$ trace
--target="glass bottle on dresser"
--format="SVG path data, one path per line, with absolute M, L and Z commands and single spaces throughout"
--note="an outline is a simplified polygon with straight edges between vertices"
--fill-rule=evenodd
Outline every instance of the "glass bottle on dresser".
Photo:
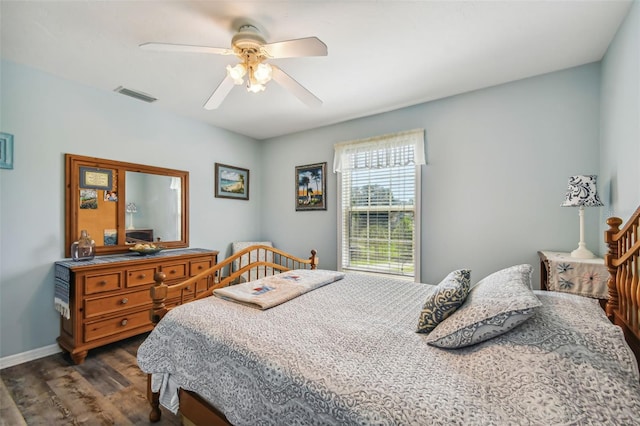
M 78 241 L 72 243 L 71 248 L 71 256 L 74 261 L 90 260 L 95 257 L 95 242 L 91 239 L 86 230 L 81 230 L 81 235 Z

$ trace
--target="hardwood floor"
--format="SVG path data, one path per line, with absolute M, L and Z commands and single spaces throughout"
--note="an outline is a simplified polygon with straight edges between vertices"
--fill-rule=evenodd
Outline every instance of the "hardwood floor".
M 73 365 L 68 355 L 58 354 L 0 370 L 0 425 L 12 426 L 25 425 L 148 425 L 149 404 L 146 399 L 146 376 L 138 367 L 136 361 L 136 350 L 147 335 L 143 334 L 123 341 L 91 350 L 83 365 Z M 161 421 L 155 425 L 181 425 L 180 418 L 163 408 Z

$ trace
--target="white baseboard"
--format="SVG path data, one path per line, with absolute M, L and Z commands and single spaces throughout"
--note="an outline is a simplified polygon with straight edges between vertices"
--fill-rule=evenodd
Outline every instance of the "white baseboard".
M 57 344 L 53 344 L 47 346 L 21 353 L 1 358 L 0 359 L 0 369 L 2 369 L 10 367 L 30 361 L 45 357 L 51 355 L 61 352 L 61 348 Z

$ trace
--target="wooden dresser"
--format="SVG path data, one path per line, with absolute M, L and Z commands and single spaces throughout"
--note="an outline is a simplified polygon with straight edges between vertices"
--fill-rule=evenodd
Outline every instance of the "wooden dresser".
M 91 349 L 148 331 L 153 328 L 149 315 L 151 305 L 150 288 L 154 283 L 154 276 L 158 271 L 166 274 L 166 284 L 170 286 L 202 272 L 216 264 L 218 251 L 194 248 L 163 251 L 155 255 L 143 256 L 134 253 L 122 255 L 97 257 L 93 260 L 76 262 L 69 260 L 55 262 L 55 275 L 56 279 L 55 300 L 56 307 L 61 313 L 60 335 L 57 340 L 60 347 L 69 352 L 75 364 L 81 364 Z M 207 277 L 197 282 L 193 288 L 172 292 L 169 288 L 168 305 L 173 306 L 186 302 L 213 285 L 213 277 Z

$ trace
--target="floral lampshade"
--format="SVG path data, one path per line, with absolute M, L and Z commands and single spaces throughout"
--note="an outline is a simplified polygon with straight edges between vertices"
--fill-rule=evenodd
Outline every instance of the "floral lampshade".
M 568 186 L 564 202 L 560 206 L 567 207 L 593 207 L 604 206 L 597 193 L 596 181 L 597 177 L 596 175 L 578 175 L 569 177 Z

